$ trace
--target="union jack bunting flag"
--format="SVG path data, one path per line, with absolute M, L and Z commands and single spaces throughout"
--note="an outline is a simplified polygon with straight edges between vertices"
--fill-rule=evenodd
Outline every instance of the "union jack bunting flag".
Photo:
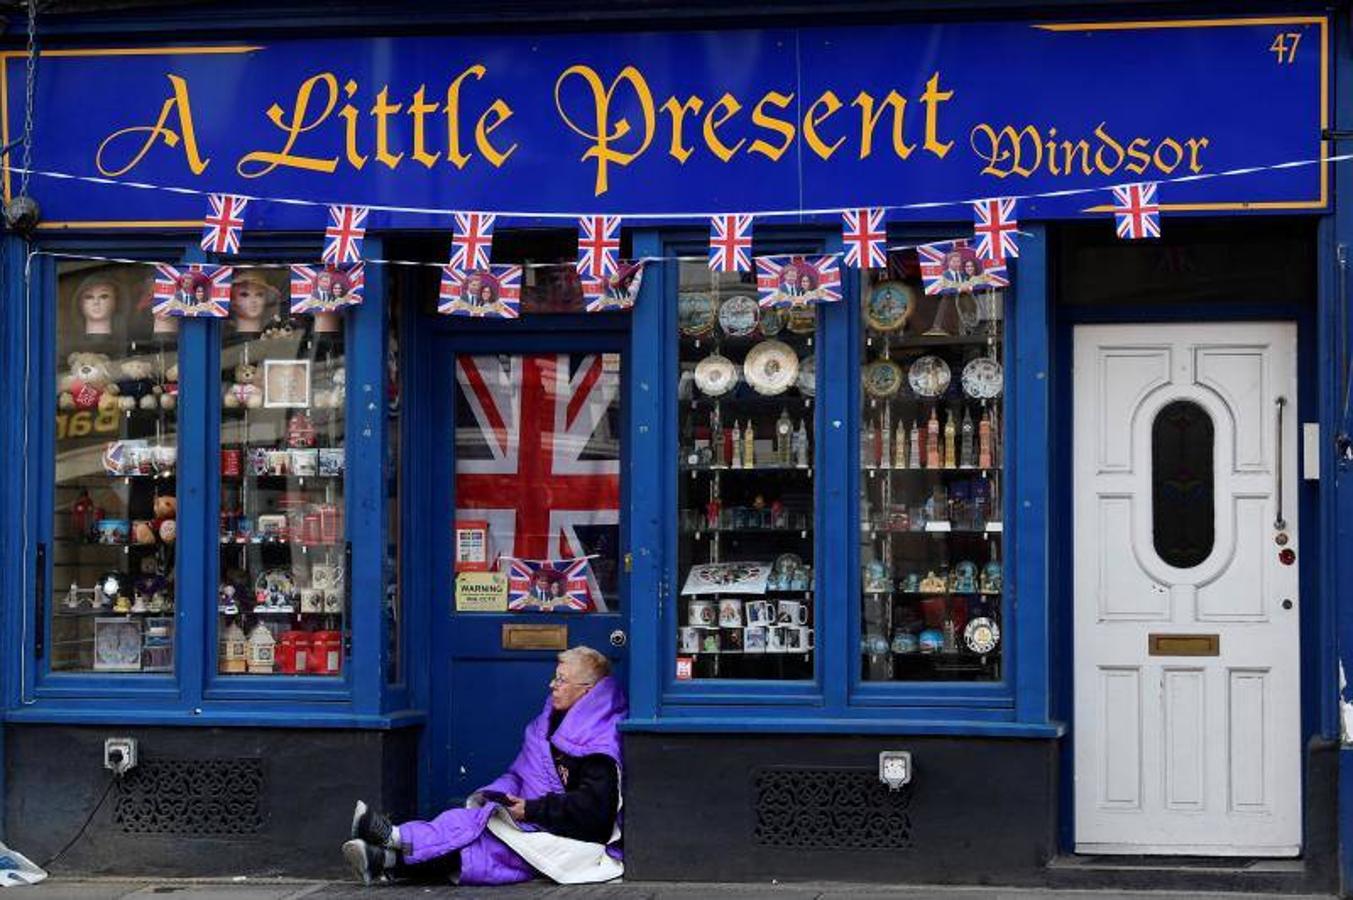
M 1015 211 L 1017 201 L 1013 198 L 998 198 L 977 201 L 973 203 L 975 217 L 974 230 L 978 258 L 985 261 L 1003 262 L 1006 258 L 1018 258 L 1017 232 L 1018 226 Z
M 642 284 L 644 260 L 619 262 L 616 274 L 597 280 L 582 279 L 582 287 L 585 303 L 585 310 L 590 313 L 612 311 L 632 310 Z
M 751 256 L 752 237 L 751 233 L 753 216 L 746 214 L 717 215 L 711 219 L 711 227 L 708 265 L 711 270 L 723 272 L 748 272 L 752 269 Z
M 205 218 L 203 235 L 200 244 L 204 251 L 220 254 L 238 254 L 244 221 L 243 215 L 248 199 L 228 194 L 209 194 L 209 211 Z
M 918 246 L 917 250 L 924 290 L 927 295 L 982 291 L 1009 286 L 1008 271 L 1003 261 L 985 261 L 979 258 L 976 251 L 967 240 L 955 240 Z
M 1112 187 L 1117 237 L 1128 239 L 1160 238 L 1161 234 L 1160 223 L 1160 207 L 1157 200 L 1158 182 L 1147 182 Z
M 553 560 L 533 560 L 505 557 L 508 580 L 508 610 L 514 612 L 549 611 L 566 612 L 592 612 L 597 607 L 592 600 L 590 582 L 590 557 Z
M 358 263 L 340 266 L 313 267 L 304 265 L 291 265 L 290 270 L 290 290 L 291 310 L 292 314 L 311 314 L 337 311 L 343 307 L 361 304 L 364 285 L 364 263 Z
M 325 242 L 321 261 L 331 265 L 360 262 L 362 258 L 362 245 L 365 233 L 365 224 L 369 210 L 365 207 L 341 205 L 328 207 L 329 224 L 325 231 Z
M 621 216 L 586 216 L 579 219 L 577 272 L 585 280 L 599 281 L 617 272 L 620 238 Z
M 884 208 L 861 208 L 842 212 L 843 228 L 842 236 L 845 249 L 844 264 L 849 267 L 881 268 L 886 266 L 886 229 L 884 223 Z
M 225 318 L 229 314 L 233 268 L 229 266 L 208 266 L 193 264 L 182 269 L 164 264 L 157 264 L 153 291 L 152 314 L 158 316 L 203 317 Z
M 815 256 L 780 256 L 756 257 L 758 296 L 759 305 L 764 308 L 774 307 L 801 306 L 816 302 L 835 302 L 842 299 L 839 258 L 834 255 Z
M 462 273 L 472 270 L 486 270 L 490 265 L 493 230 L 496 216 L 492 214 L 472 213 L 455 213 L 455 227 L 453 233 L 453 245 L 448 267 Z
M 593 554 L 595 563 L 579 576 L 588 582 L 588 608 L 604 612 L 618 588 L 621 412 L 619 358 L 612 354 L 493 354 L 455 358 L 455 483 L 456 517 L 487 520 L 491 545 L 504 555 L 523 560 L 573 560 Z
M 489 318 L 516 319 L 520 313 L 522 265 L 495 265 L 463 272 L 448 265 L 443 267 L 440 284 L 438 312 L 446 315 Z

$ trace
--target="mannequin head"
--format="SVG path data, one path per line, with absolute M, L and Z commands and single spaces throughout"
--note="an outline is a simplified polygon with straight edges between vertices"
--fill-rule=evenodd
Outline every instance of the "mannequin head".
M 276 299 L 278 292 L 275 288 L 257 276 L 244 275 L 234 280 L 231 291 L 231 309 L 237 331 L 241 333 L 255 334 L 261 331 L 269 303 Z
M 80 284 L 75 293 L 75 308 L 84 321 L 86 335 L 109 335 L 112 331 L 112 320 L 116 313 L 120 298 L 118 286 L 113 281 L 101 276 L 92 276 Z

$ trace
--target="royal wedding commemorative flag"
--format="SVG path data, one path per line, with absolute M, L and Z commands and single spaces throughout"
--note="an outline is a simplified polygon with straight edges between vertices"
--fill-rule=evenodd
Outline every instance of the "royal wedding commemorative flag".
M 882 268 L 886 266 L 886 231 L 883 208 L 861 208 L 843 211 L 842 215 L 843 221 L 842 238 L 845 249 L 844 262 L 847 267 L 860 268 Z
M 468 317 L 514 319 L 519 318 L 523 267 L 519 265 L 492 265 L 485 268 L 462 271 L 448 264 L 442 268 L 439 295 L 438 313 L 447 315 Z
M 917 250 L 925 294 L 930 295 L 981 291 L 1009 286 L 1008 271 L 1003 261 L 985 261 L 979 258 L 975 249 L 967 240 L 955 240 L 917 246 Z
M 577 271 L 584 282 L 601 280 L 615 274 L 618 267 L 621 220 L 620 216 L 608 216 L 598 215 L 579 218 Z
M 223 318 L 229 315 L 233 269 L 229 266 L 211 266 L 195 264 L 180 268 L 165 264 L 157 264 L 153 292 L 152 313 L 156 316 Z
M 1157 200 L 1158 182 L 1145 182 L 1118 186 L 1111 188 L 1114 199 L 1113 211 L 1115 216 L 1117 237 L 1125 239 L 1136 239 L 1157 238 L 1161 237 L 1160 220 L 1160 207 Z
M 1000 263 L 1006 259 L 1019 257 L 1016 237 L 1018 230 L 1015 208 L 1016 198 L 997 198 L 977 201 L 972 204 L 974 211 L 974 234 L 976 241 L 976 252 L 979 260 Z
M 365 232 L 365 224 L 368 214 L 368 208 L 359 206 L 335 205 L 328 208 L 329 224 L 325 231 L 325 241 L 322 257 L 324 263 L 334 265 L 360 262 L 362 258 L 362 248 Z
M 751 272 L 752 223 L 753 217 L 748 214 L 715 215 L 711 220 L 708 266 L 710 270 L 720 272 Z
M 582 286 L 585 303 L 585 310 L 590 313 L 629 310 L 633 308 L 642 284 L 644 260 L 635 261 L 618 261 L 616 273 L 599 280 L 582 279 Z
M 290 265 L 290 294 L 292 314 L 309 314 L 333 312 L 362 303 L 364 283 L 364 262 L 318 267 L 303 265 Z
M 590 612 L 596 610 L 596 604 L 592 596 L 590 556 L 569 559 L 537 560 L 504 557 L 503 562 L 508 578 L 508 610 L 514 612 Z
M 476 213 L 454 213 L 455 227 L 453 232 L 451 257 L 447 268 L 463 274 L 473 270 L 487 270 L 490 265 L 493 232 L 496 216 L 492 214 Z
M 204 251 L 219 254 L 237 254 L 239 250 L 244 221 L 243 214 L 248 202 L 246 198 L 228 194 L 210 194 L 208 197 L 209 209 L 204 221 L 204 229 L 200 244 Z
M 758 301 L 761 308 L 803 306 L 811 303 L 834 302 L 842 300 L 839 258 L 835 255 L 813 256 L 778 256 L 756 257 Z

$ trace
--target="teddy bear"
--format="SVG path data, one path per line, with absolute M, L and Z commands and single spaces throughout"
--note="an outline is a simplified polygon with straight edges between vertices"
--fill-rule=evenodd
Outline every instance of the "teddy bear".
M 225 408 L 243 408 L 256 409 L 262 406 L 263 398 L 260 384 L 261 374 L 259 368 L 251 363 L 241 362 L 235 367 L 234 382 L 228 385 L 224 399 Z
M 344 405 L 346 394 L 345 382 L 346 378 L 344 367 L 340 366 L 334 369 L 331 376 L 331 386 L 327 389 L 320 389 L 315 391 L 313 401 L 315 407 L 321 409 L 338 409 Z
M 119 390 L 113 376 L 113 366 L 107 354 L 76 351 L 68 356 L 68 372 L 59 379 L 58 408 L 64 410 L 76 410 L 85 411 L 98 409 L 104 411 L 118 408 L 119 402 L 117 397 Z
M 164 372 L 159 397 L 160 407 L 165 410 L 172 410 L 176 408 L 179 388 L 179 368 L 176 361 L 167 367 Z
M 153 517 L 158 520 L 168 519 L 172 519 L 176 518 L 177 501 L 175 496 L 171 495 L 155 495 L 153 502 Z
M 162 390 L 156 364 L 150 359 L 127 359 L 120 363 L 117 381 L 118 404 L 122 410 L 140 409 L 145 410 L 153 410 L 159 408 Z

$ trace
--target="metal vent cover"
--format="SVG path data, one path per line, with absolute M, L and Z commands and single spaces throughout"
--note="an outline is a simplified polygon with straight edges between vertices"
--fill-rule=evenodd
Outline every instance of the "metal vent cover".
M 836 850 L 909 849 L 912 845 L 909 790 L 891 791 L 879 781 L 876 770 L 816 768 L 776 768 L 757 769 L 753 777 L 754 810 L 756 819 L 754 839 L 758 845 L 790 849 L 825 849 Z
M 131 834 L 210 835 L 243 835 L 259 833 L 264 827 L 263 798 L 265 783 L 263 760 L 258 758 L 230 759 L 145 759 L 118 782 L 114 821 L 122 832 Z

